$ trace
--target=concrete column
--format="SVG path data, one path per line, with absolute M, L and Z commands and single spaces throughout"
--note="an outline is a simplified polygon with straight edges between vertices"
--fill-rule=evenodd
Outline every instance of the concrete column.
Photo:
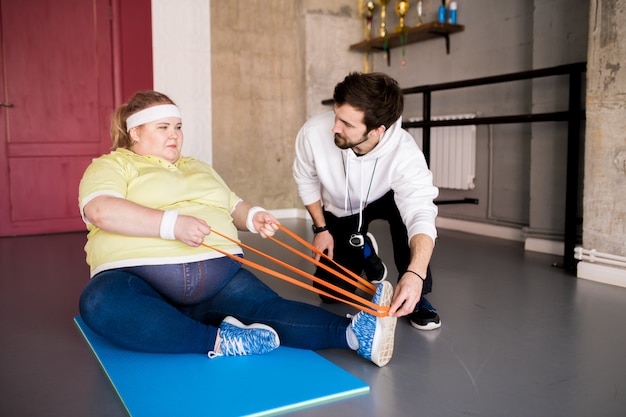
M 626 50 L 623 46 L 626 41 L 626 0 L 601 1 L 592 0 L 590 4 L 590 15 L 586 105 L 587 113 L 585 157 L 583 244 L 584 248 L 626 258 L 626 108 Z M 603 265 L 596 262 L 583 261 L 578 264 L 578 277 L 586 278 L 626 286 L 626 268 L 615 265 Z

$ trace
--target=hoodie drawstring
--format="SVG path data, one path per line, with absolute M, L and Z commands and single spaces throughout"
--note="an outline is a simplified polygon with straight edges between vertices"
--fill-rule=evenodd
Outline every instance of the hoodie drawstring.
M 367 204 L 372 185 L 375 172 L 378 160 L 376 157 L 365 199 L 363 198 L 364 188 L 363 162 L 361 159 L 360 171 L 360 184 L 359 188 L 360 192 L 359 215 L 359 220 L 357 233 L 361 232 L 363 220 L 363 211 Z M 350 160 L 346 155 L 346 161 L 342 160 L 344 164 L 345 177 L 344 210 L 348 211 L 348 204 L 350 209 L 350 213 L 354 215 L 349 192 L 349 170 Z

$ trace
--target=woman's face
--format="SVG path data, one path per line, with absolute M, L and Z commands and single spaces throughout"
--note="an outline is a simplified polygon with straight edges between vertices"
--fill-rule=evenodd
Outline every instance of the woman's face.
M 135 143 L 131 146 L 131 150 L 136 153 L 143 156 L 151 156 L 158 157 L 171 163 L 175 163 L 179 159 L 183 142 L 182 123 L 181 119 L 177 117 L 168 117 L 136 127 L 130 129 L 131 138 Z

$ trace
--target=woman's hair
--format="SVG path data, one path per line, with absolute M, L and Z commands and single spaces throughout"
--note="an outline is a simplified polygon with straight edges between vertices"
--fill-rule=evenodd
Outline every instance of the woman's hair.
M 365 73 L 352 72 L 346 76 L 344 80 L 336 85 L 333 96 L 334 103 L 338 106 L 347 104 L 356 109 L 364 112 L 364 123 L 368 132 L 382 125 L 388 128 L 402 116 L 404 103 L 402 90 L 394 79 L 383 73 Z
M 126 120 L 133 114 L 141 110 L 160 104 L 175 104 L 168 96 L 156 91 L 142 91 L 136 93 L 129 101 L 116 108 L 112 115 L 110 132 L 113 146 L 113 149 L 122 148 L 130 149 L 132 145 L 132 140 L 127 129 Z

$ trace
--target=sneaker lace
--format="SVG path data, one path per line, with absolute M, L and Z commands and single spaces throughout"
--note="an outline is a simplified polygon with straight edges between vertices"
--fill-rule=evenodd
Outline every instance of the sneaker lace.
M 242 339 L 241 335 L 235 336 L 230 334 L 228 337 L 224 337 L 224 335 L 220 335 L 221 331 L 217 334 L 221 339 L 219 342 L 218 348 L 214 351 L 208 351 L 208 357 L 212 359 L 219 356 L 229 356 L 246 355 L 247 353 L 246 345 Z M 230 329 L 230 332 L 233 333 L 236 329 Z
M 232 356 L 243 355 L 247 354 L 247 346 L 240 337 L 235 337 L 237 338 L 225 339 L 222 340 L 221 347 L 223 354 L 227 354 Z

